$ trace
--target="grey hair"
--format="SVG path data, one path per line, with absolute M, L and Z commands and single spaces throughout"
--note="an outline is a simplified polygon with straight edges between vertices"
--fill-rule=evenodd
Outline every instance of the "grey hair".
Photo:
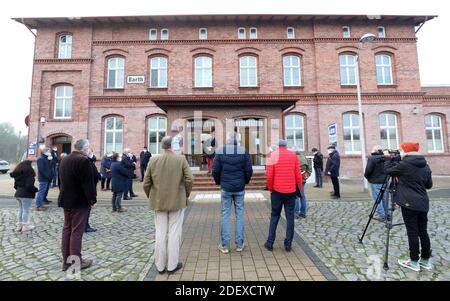
M 167 150 L 167 149 L 171 149 L 172 139 L 172 137 L 170 136 L 166 136 L 162 139 L 161 144 L 161 148 Z
M 82 152 L 87 153 L 87 152 L 89 148 L 89 141 L 86 139 L 81 139 L 75 142 L 74 148 L 78 151 Z

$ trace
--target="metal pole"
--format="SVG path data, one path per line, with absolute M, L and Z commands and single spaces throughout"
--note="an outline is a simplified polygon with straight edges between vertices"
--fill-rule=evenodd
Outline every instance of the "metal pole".
M 363 191 L 366 192 L 368 191 L 368 184 L 367 180 L 364 176 L 364 174 L 366 166 L 366 149 L 365 145 L 364 128 L 362 109 L 361 90 L 360 85 L 359 64 L 359 57 L 357 54 L 356 59 L 356 71 L 357 89 L 358 107 L 359 121 L 360 131 L 361 153 L 362 166 L 363 184 Z

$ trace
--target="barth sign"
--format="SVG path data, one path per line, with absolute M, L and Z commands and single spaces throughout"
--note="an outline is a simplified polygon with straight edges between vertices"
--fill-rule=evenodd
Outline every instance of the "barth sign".
M 145 83 L 145 76 L 128 76 L 127 79 L 127 83 L 130 84 L 138 84 Z

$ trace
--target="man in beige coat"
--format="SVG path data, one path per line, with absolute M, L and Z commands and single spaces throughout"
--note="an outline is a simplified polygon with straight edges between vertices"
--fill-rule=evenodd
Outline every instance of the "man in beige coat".
M 159 273 L 164 273 L 167 267 L 168 274 L 171 274 L 182 268 L 182 264 L 179 260 L 179 252 L 181 241 L 182 227 L 184 215 L 184 211 L 188 204 L 188 199 L 191 192 L 194 180 L 187 161 L 184 156 L 173 153 L 171 149 L 172 137 L 164 137 L 161 143 L 163 151 L 161 155 L 153 156 L 150 160 L 144 178 L 144 190 L 149 200 L 150 208 L 155 210 L 155 264 Z

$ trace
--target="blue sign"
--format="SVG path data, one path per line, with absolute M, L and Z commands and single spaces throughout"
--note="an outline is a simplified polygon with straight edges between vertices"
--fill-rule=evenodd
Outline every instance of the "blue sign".
M 36 149 L 36 143 L 31 143 L 30 145 L 29 143 L 28 154 L 31 155 L 35 155 Z
M 329 144 L 332 144 L 337 145 L 337 127 L 336 123 L 332 123 L 334 124 L 330 124 L 328 127 Z

